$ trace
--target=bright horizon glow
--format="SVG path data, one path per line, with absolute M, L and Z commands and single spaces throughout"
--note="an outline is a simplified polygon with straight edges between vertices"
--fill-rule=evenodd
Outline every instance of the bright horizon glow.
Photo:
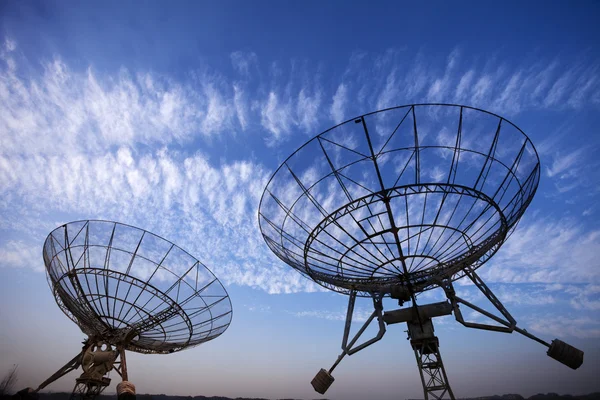
M 456 397 L 514 393 L 528 396 L 541 392 L 580 394 L 600 391 L 597 375 L 600 362 L 600 248 L 599 201 L 600 51 L 595 17 L 600 11 L 595 2 L 536 4 L 506 3 L 502 8 L 480 3 L 414 5 L 393 3 L 277 3 L 255 2 L 186 3 L 177 5 L 104 2 L 86 5 L 26 1 L 4 4 L 0 23 L 0 373 L 19 363 L 19 387 L 36 386 L 77 353 L 84 335 L 56 306 L 45 279 L 41 248 L 48 233 L 65 222 L 84 219 L 106 219 L 136 226 L 168 239 L 203 262 L 225 285 L 234 308 L 230 329 L 215 340 L 181 353 L 151 356 L 128 353 L 129 374 L 139 393 L 318 399 L 309 382 L 320 368 L 329 368 L 339 353 L 347 297 L 323 290 L 272 255 L 258 231 L 257 206 L 267 181 L 282 161 L 310 138 L 345 120 L 386 107 L 429 102 L 459 103 L 487 110 L 511 120 L 530 137 L 541 158 L 541 178 L 538 191 L 515 232 L 494 257 L 478 271 L 522 327 L 548 341 L 557 337 L 585 351 L 584 365 L 575 372 L 545 356 L 546 348 L 521 336 L 471 330 L 446 317 L 435 322 L 441 353 Z M 345 360 L 334 370 L 336 380 L 325 396 L 334 400 L 416 398 L 423 396 L 417 367 L 402 325 L 390 326 L 384 340 Z M 473 287 L 460 280 L 456 290 L 467 300 L 488 306 Z M 75 372 L 47 387 L 51 391 L 71 391 Z M 371 313 L 369 301 L 358 301 L 355 315 L 362 321 Z M 420 301 L 437 299 L 433 292 Z

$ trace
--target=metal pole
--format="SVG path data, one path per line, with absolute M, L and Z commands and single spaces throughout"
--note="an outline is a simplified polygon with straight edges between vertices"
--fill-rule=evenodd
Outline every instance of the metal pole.
M 122 346 L 119 351 L 120 351 L 121 371 L 122 380 L 124 381 L 128 381 L 127 367 L 126 363 L 125 350 Z

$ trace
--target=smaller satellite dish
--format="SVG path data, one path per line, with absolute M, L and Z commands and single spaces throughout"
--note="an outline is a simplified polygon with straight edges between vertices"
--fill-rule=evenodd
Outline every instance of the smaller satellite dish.
M 60 226 L 49 234 L 44 244 L 43 255 L 50 287 L 59 307 L 87 336 L 81 352 L 36 389 L 38 391 L 63 375 L 81 366 L 84 372 L 78 379 L 73 393 L 85 398 L 92 398 L 100 394 L 111 381 L 106 375 L 114 368 L 124 380 L 117 387 L 119 394 L 130 395 L 135 393 L 135 387 L 128 381 L 125 360 L 125 350 L 146 354 L 167 354 L 193 347 L 216 338 L 224 332 L 231 322 L 232 310 L 230 299 L 223 285 L 203 263 L 170 241 L 142 229 L 116 222 L 91 220 L 73 222 Z

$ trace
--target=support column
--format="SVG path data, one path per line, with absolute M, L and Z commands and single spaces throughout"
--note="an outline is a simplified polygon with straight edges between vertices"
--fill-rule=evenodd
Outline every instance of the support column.
M 434 399 L 450 399 L 454 400 L 454 396 L 450 387 L 439 350 L 439 340 L 434 334 L 433 324 L 431 318 L 427 318 L 420 321 L 411 321 L 407 322 L 409 335 L 418 365 L 424 391 L 424 396 L 425 400 Z
M 122 382 L 117 385 L 117 392 L 118 400 L 135 400 L 136 398 L 135 387 L 132 383 L 128 381 L 128 376 L 126 360 L 125 353 L 125 349 L 122 347 L 119 348 L 120 362 L 120 373 L 122 378 Z

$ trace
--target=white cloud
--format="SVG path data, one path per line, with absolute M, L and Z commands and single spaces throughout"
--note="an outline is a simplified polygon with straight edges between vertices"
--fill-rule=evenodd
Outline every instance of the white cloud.
M 563 73 L 563 75 L 554 82 L 546 96 L 544 100 L 544 105 L 547 107 L 559 105 L 570 89 L 572 89 L 572 82 L 575 72 L 571 69 Z
M 233 116 L 229 103 L 231 102 L 230 98 L 226 100 L 219 90 L 216 90 L 212 84 L 206 84 L 203 90 L 207 105 L 204 117 L 201 126 L 201 133 L 205 135 L 211 135 L 217 133 L 222 132 L 224 127 L 228 126 Z
M 237 117 L 242 130 L 246 130 L 248 123 L 248 107 L 244 91 L 240 85 L 234 84 L 233 88 L 234 90 L 234 103 Z
M 561 154 L 555 154 L 552 162 L 551 166 L 546 169 L 546 173 L 548 177 L 563 176 L 573 176 L 577 173 L 575 168 L 581 162 L 584 149 L 579 149 L 569 153 L 565 155 Z
M 536 305 L 536 306 L 553 304 L 557 303 L 556 296 L 541 287 L 531 287 L 532 285 L 523 286 L 519 285 L 502 285 L 493 289 L 496 296 L 505 304 L 528 305 Z
M 600 253 L 600 231 L 596 230 L 586 231 L 582 226 L 572 219 L 554 219 L 538 217 L 530 220 L 525 219 L 507 242 L 482 270 L 481 275 L 491 282 L 524 283 L 528 282 L 551 283 L 600 283 L 600 261 L 596 255 Z
M 188 87 L 146 74 L 134 78 L 124 69 L 118 77 L 100 78 L 91 68 L 82 73 L 73 71 L 59 59 L 44 64 L 44 73 L 40 76 L 26 76 L 10 70 L 0 71 L 0 98 L 4 106 L 0 112 L 0 128 L 5 134 L 1 136 L 3 152 L 20 153 L 56 154 L 77 149 L 95 152 L 112 145 L 157 144 L 186 141 L 198 134 L 209 136 L 225 128 L 231 116 L 224 113 L 225 109 L 223 95 L 208 83 L 204 92 L 198 92 Z
M 245 77 L 250 76 L 250 71 L 253 66 L 257 68 L 258 60 L 257 55 L 253 52 L 247 52 L 237 51 L 230 54 L 230 58 L 233 66 L 236 71 L 241 75 Z
M 558 66 L 558 62 L 556 60 L 547 64 L 544 69 L 529 79 L 531 82 L 535 82 L 533 85 L 532 97 L 534 101 L 537 101 L 540 96 L 547 90 L 551 82 L 551 78 Z
M 454 98 L 478 106 L 491 105 L 517 113 L 529 108 L 557 107 L 557 99 L 575 109 L 588 106 L 582 99 L 599 97 L 598 83 L 589 67 L 579 77 L 558 62 L 495 69 L 468 60 L 460 63 L 471 67 L 468 71 L 459 71 L 458 52 L 448 55 L 444 72 L 424 62 L 418 54 L 409 64 L 393 52 L 380 57 L 356 56 L 340 84 L 329 91 L 318 85 L 294 78 L 294 74 L 285 82 L 287 72 L 280 62 L 272 70 L 269 85 L 261 80 L 256 53 L 231 53 L 231 61 L 239 76 L 233 81 L 215 72 L 196 75 L 182 83 L 153 73 L 133 73 L 124 69 L 118 75 L 106 76 L 91 67 L 85 71 L 76 71 L 59 58 L 43 64 L 39 77 L 15 61 L 17 44 L 6 38 L 1 56 L 6 63 L 0 71 L 0 170 L 0 216 L 2 224 L 23 232 L 29 228 L 13 214 L 44 223 L 35 236 L 42 241 L 48 227 L 63 221 L 55 215 L 111 218 L 154 230 L 174 240 L 222 273 L 225 281 L 259 287 L 271 293 L 318 289 L 315 285 L 283 264 L 268 251 L 257 229 L 256 209 L 269 173 L 261 163 L 247 160 L 217 160 L 221 153 L 211 154 L 218 146 L 208 146 L 226 134 L 235 135 L 238 128 L 250 134 L 250 127 L 263 126 L 267 144 L 274 147 L 292 134 L 297 126 L 310 134 L 320 131 L 318 122 L 328 118 L 339 124 L 352 112 L 363 113 L 376 104 L 382 107 L 393 105 L 395 97 L 403 96 L 409 101 L 425 97 Z M 598 264 L 592 254 L 600 254 L 600 240 L 596 231 L 585 231 L 573 221 L 539 219 L 521 227 L 485 269 L 495 281 L 506 282 L 598 281 Z M 545 174 L 558 181 L 558 190 L 568 190 L 569 178 L 578 172 L 580 151 L 556 154 Z M 15 242 L 5 238 L 0 244 L 8 259 L 13 260 Z M 594 297 L 576 303 L 594 307 Z M 259 98 L 255 107 L 249 107 L 251 98 Z M 371 87 L 380 89 L 375 94 L 364 90 Z M 248 77 L 256 72 L 256 83 Z
M 600 311 L 600 285 L 596 284 L 591 284 L 589 285 L 585 285 L 581 287 L 573 286 L 569 287 L 566 291 L 572 296 L 570 302 L 570 303 L 575 309 L 582 310 L 587 310 Z
M 83 217 L 104 218 L 136 225 L 172 240 L 207 264 L 224 283 L 252 286 L 273 293 L 317 290 L 317 286 L 277 260 L 270 252 L 258 231 L 255 214 L 261 194 L 269 174 L 259 165 L 244 160 L 213 167 L 202 154 L 183 156 L 163 149 L 153 153 L 138 154 L 123 146 L 115 152 L 93 157 L 82 154 L 62 156 L 39 156 L 10 158 L 8 165 L 18 177 L 7 187 L 2 187 L 2 193 L 19 193 L 18 198 L 30 212 L 40 212 L 43 219 L 49 219 L 48 210 L 74 215 L 74 219 Z M 48 232 L 30 227 L 22 228 L 36 240 L 32 243 L 6 241 L 0 245 L 0 253 L 6 266 L 39 265 L 39 245 Z M 1 205 L 2 226 L 13 205 Z M 35 180 L 42 180 L 46 189 L 41 192 Z M 22 255 L 34 254 L 28 259 Z
M 488 93 L 492 86 L 492 81 L 489 76 L 484 75 L 478 79 L 472 91 L 472 95 L 471 100 L 472 104 L 482 104 L 484 101 L 487 102 Z
M 346 85 L 342 83 L 338 87 L 332 99 L 332 104 L 330 110 L 330 115 L 332 120 L 337 124 L 338 124 L 344 121 L 346 104 L 347 102 L 347 93 L 348 89 Z
M 269 305 L 255 304 L 244 304 L 244 306 L 248 311 L 265 313 L 269 313 L 271 312 L 271 308 Z
M 7 38 L 9 37 L 5 38 L 4 47 L 6 51 L 11 52 L 17 49 L 17 43 L 11 38 Z
M 398 105 L 399 92 L 399 88 L 396 79 L 396 70 L 392 70 L 388 75 L 386 81 L 385 87 L 378 97 L 377 102 L 376 109 L 382 109 Z M 335 97 L 334 102 L 335 104 Z
M 576 90 L 573 90 L 567 102 L 572 108 L 576 109 L 580 108 L 585 105 L 589 100 L 591 93 L 590 93 L 593 89 L 598 83 L 598 68 L 594 68 L 594 71 L 583 74 L 579 78 L 576 83 Z
M 256 210 L 269 173 L 261 164 L 243 160 L 222 161 L 220 165 L 212 165 L 206 155 L 210 150 L 194 153 L 182 146 L 198 136 L 208 139 L 229 129 L 236 115 L 242 127 L 250 123 L 251 116 L 241 92 L 229 91 L 234 86 L 224 84 L 221 78 L 205 74 L 198 78 L 199 85 L 181 84 L 153 74 L 132 74 L 124 70 L 117 77 L 99 75 L 91 68 L 83 72 L 73 71 L 60 59 L 44 64 L 43 75 L 37 76 L 18 73 L 9 68 L 0 71 L 0 94 L 3 104 L 0 116 L 0 187 L 0 225 L 12 230 L 10 235 L 0 236 L 0 250 L 4 266 L 40 268 L 39 248 L 49 230 L 68 219 L 104 218 L 139 226 L 169 238 L 202 260 L 227 284 L 246 285 L 274 293 L 318 290 L 316 285 L 287 267 L 271 254 L 258 231 Z M 281 134 L 291 129 L 290 105 L 280 108 L 275 93 L 264 117 L 269 126 Z M 27 242 L 11 239 L 15 235 L 27 235 Z M 228 112 L 233 102 L 237 107 L 235 112 Z
M 291 103 L 282 103 L 282 102 L 277 93 L 271 91 L 266 102 L 261 107 L 261 125 L 270 132 L 271 136 L 266 143 L 270 146 L 273 146 L 281 140 L 290 130 L 293 123 L 291 111 Z
M 553 335 L 559 338 L 577 337 L 578 338 L 596 338 L 600 337 L 600 321 L 590 317 L 578 317 L 558 315 L 544 315 L 527 319 L 527 325 L 531 331 L 547 335 Z
M 587 174 L 582 172 L 582 169 L 591 167 L 583 162 L 586 160 L 585 153 L 587 149 L 581 148 L 565 154 L 561 152 L 554 153 L 552 157 L 552 162 L 550 166 L 546 168 L 546 175 L 551 178 L 558 193 L 563 194 L 581 186 L 589 185 L 590 181 L 586 181 Z
M 44 271 L 44 266 L 39 253 L 39 249 L 33 248 L 30 244 L 20 240 L 10 240 L 0 245 L 0 266 L 32 269 L 38 271 Z
M 345 321 L 347 312 L 346 310 L 329 311 L 325 310 L 308 310 L 310 311 L 290 312 L 290 313 L 298 317 L 303 317 L 325 319 L 333 321 Z M 355 308 L 352 319 L 353 322 L 364 322 L 370 317 L 374 310 L 370 310 L 361 308 Z
M 313 136 L 320 132 L 313 131 L 317 128 L 321 102 L 322 93 L 318 91 L 311 96 L 307 94 L 307 90 L 303 88 L 299 93 L 296 112 L 297 112 L 297 119 L 300 125 L 305 131 L 307 133 Z
M 457 65 L 458 64 L 461 53 L 461 51 L 457 48 L 456 48 L 448 55 L 447 62 L 447 70 L 453 70 Z
M 459 101 L 461 102 L 465 101 L 469 88 L 471 87 L 473 78 L 475 74 L 475 70 L 470 70 L 463 74 L 456 88 L 455 97 L 455 101 Z
M 514 114 L 519 112 L 523 103 L 521 96 L 521 92 L 523 88 L 523 71 L 518 71 L 511 75 L 507 82 L 503 85 L 503 89 L 500 94 L 496 99 L 493 105 L 494 109 L 500 109 L 507 113 Z

